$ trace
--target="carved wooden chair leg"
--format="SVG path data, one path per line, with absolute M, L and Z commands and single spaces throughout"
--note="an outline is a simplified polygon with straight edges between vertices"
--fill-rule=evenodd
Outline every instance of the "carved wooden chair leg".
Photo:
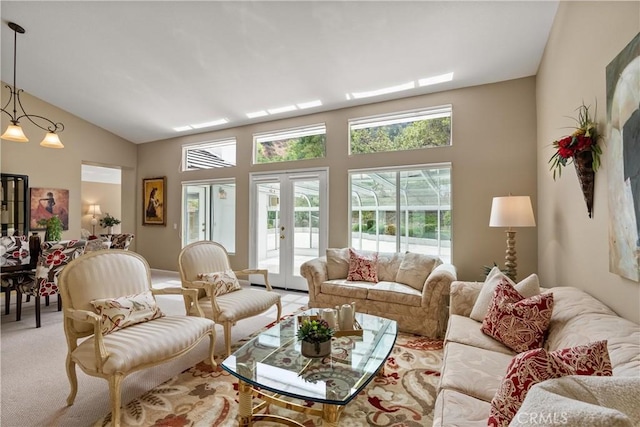
M 67 355 L 66 366 L 67 374 L 69 381 L 71 390 L 67 398 L 67 405 L 71 406 L 74 402 L 77 393 L 78 387 L 77 376 L 75 364 L 71 359 L 70 355 Z

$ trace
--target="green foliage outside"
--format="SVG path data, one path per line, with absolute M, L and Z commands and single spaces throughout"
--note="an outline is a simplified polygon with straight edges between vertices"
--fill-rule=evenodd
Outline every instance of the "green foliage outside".
M 257 145 L 257 154 L 256 163 L 260 164 L 267 163 L 321 158 L 325 158 L 326 135 L 322 134 L 274 141 L 262 142 Z
M 354 210 L 352 221 L 352 231 L 357 232 L 361 231 L 370 234 L 376 234 L 376 228 L 378 228 L 378 234 L 383 235 L 396 235 L 395 216 L 395 212 L 380 212 L 379 217 L 380 225 L 376 227 L 375 217 L 375 211 L 362 211 L 362 230 L 359 230 L 358 216 L 358 212 Z M 428 238 L 437 238 L 437 212 L 429 212 L 421 211 L 419 212 L 409 212 L 409 237 Z M 441 211 L 441 223 L 440 236 L 442 240 L 450 240 L 451 220 L 451 211 Z M 404 224 L 400 228 L 400 234 L 406 237 L 406 229 Z
M 351 153 L 358 154 L 407 150 L 450 145 L 451 125 L 451 117 L 444 117 L 407 123 L 403 123 L 384 126 L 351 130 Z

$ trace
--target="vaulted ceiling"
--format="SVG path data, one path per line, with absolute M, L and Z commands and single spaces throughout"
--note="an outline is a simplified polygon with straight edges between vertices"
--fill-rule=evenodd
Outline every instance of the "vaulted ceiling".
M 391 99 L 536 75 L 558 4 L 554 1 L 509 2 L 461 1 L 336 1 L 126 1 L 4 1 L 0 3 L 2 26 L 1 79 L 7 84 L 13 81 L 13 32 L 6 24 L 15 21 L 27 31 L 17 38 L 17 86 L 25 91 L 137 144 L 182 135 Z M 397 92 L 353 99 L 359 94 L 401 85 L 415 87 Z M 420 87 L 419 80 L 453 72 L 452 81 Z M 226 118 L 227 123 L 180 131 L 174 128 L 211 122 Z M 272 114 L 250 119 L 246 114 L 272 110 Z M 319 100 L 321 105 L 309 107 L 303 104 Z M 281 107 L 293 107 L 292 111 L 276 112 Z M 3 101 L 9 93 L 4 88 Z

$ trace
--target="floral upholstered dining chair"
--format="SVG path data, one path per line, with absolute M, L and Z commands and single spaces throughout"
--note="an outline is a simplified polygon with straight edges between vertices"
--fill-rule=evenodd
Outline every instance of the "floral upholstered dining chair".
M 124 234 L 112 234 L 107 236 L 111 242 L 111 249 L 119 249 L 128 250 L 131 243 L 135 236 L 134 234 L 122 233 Z
M 66 240 L 64 241 L 50 241 L 42 243 L 41 248 L 41 253 L 37 263 L 35 275 L 35 280 L 21 283 L 17 285 L 16 289 L 18 294 L 16 312 L 16 320 L 20 321 L 22 305 L 22 294 L 35 297 L 36 329 L 41 326 L 41 316 L 40 297 L 47 298 L 53 295 L 58 295 L 57 305 L 60 312 L 62 306 L 58 288 L 58 276 L 65 266 L 71 261 L 84 254 L 86 244 L 87 240 Z
M 16 289 L 17 285 L 26 282 L 33 281 L 33 273 L 26 271 L 6 271 L 5 269 L 21 264 L 27 260 L 30 256 L 29 242 L 26 236 L 1 236 L 0 241 L 0 285 L 5 295 L 5 314 L 9 314 L 10 310 L 10 304 L 11 292 Z

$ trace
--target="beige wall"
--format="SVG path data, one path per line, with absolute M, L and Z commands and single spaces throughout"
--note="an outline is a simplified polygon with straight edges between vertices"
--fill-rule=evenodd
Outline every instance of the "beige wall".
M 636 322 L 640 322 L 640 283 L 636 283 L 609 272 L 608 247 L 607 171 L 605 166 L 596 174 L 593 219 L 588 218 L 585 204 L 573 166 L 565 171 L 561 179 L 554 182 L 546 162 L 553 153 L 551 142 L 567 134 L 572 122 L 565 116 L 575 116 L 574 111 L 584 100 L 585 104 L 598 105 L 597 121 L 604 133 L 606 115 L 605 67 L 631 40 L 640 30 L 640 2 L 561 2 L 537 77 L 537 94 L 538 140 L 537 144 L 539 201 L 538 208 L 538 272 L 544 286 L 575 286 L 583 289 L 604 302 L 621 315 Z M 607 148 L 605 143 L 603 165 L 606 165 Z
M 2 173 L 28 174 L 30 187 L 46 187 L 68 189 L 70 197 L 69 214 L 69 230 L 63 232 L 63 239 L 79 238 L 82 218 L 85 214 L 82 203 L 81 167 L 82 163 L 122 168 L 122 194 L 121 211 L 124 230 L 133 230 L 135 226 L 135 209 L 133 203 L 135 199 L 137 150 L 136 145 L 24 92 L 21 96 L 23 105 L 28 113 L 41 115 L 64 124 L 66 129 L 59 135 L 65 149 L 53 149 L 43 148 L 39 144 L 46 133 L 25 120 L 21 124 L 30 142 L 24 144 L 2 140 L 0 152 Z M 2 132 L 7 127 L 6 115 L 2 114 Z M 6 103 L 4 96 L 9 92 L 3 89 L 2 104 Z
M 121 189 L 121 184 L 117 184 L 94 182 L 83 181 L 81 185 L 82 205 L 82 217 L 81 224 L 82 228 L 92 232 L 92 227 L 91 222 L 92 216 L 89 212 L 90 205 L 95 204 L 100 205 L 102 215 L 97 216 L 98 222 L 95 227 L 95 235 L 107 233 L 107 229 L 100 227 L 99 219 L 107 213 L 116 218 L 122 220 L 121 209 L 122 202 Z M 122 224 L 114 226 L 114 233 L 118 233 L 122 232 Z M 130 230 L 124 230 L 124 232 L 134 232 L 135 228 L 132 226 Z
M 530 195 L 536 211 L 536 146 L 535 79 L 531 77 L 511 81 L 391 101 L 189 136 L 138 145 L 138 174 L 137 207 L 138 219 L 142 216 L 141 179 L 167 175 L 168 227 L 138 226 L 137 234 L 138 251 L 147 258 L 152 267 L 170 270 L 177 270 L 177 255 L 180 249 L 181 182 L 198 179 L 236 177 L 237 191 L 236 220 L 236 253 L 232 260 L 235 268 L 247 266 L 249 255 L 249 172 L 329 166 L 329 246 L 340 247 L 348 245 L 349 229 L 347 174 L 350 169 L 445 162 L 452 162 L 453 210 L 453 261 L 462 279 L 482 280 L 482 266 L 496 262 L 503 265 L 506 244 L 504 230 L 488 227 L 492 196 L 513 195 Z M 440 105 L 453 104 L 453 147 L 348 157 L 347 119 L 352 118 Z M 252 133 L 325 122 L 327 129 L 327 159 L 322 159 L 255 166 L 251 165 Z M 179 172 L 182 144 L 212 140 L 233 136 L 238 139 L 237 167 L 203 171 Z M 520 277 L 535 272 L 537 264 L 536 228 L 518 229 L 517 244 Z

